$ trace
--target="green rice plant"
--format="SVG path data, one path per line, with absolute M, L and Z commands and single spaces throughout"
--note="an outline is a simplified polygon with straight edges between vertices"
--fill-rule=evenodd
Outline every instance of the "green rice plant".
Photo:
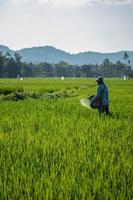
M 98 199 L 105 200 L 110 199 L 127 200 L 132 199 L 133 193 L 133 161 L 132 157 L 133 149 L 133 106 L 132 102 L 133 96 L 133 80 L 126 81 L 119 79 L 107 79 L 106 81 L 110 91 L 110 108 L 112 112 L 112 117 L 108 117 L 104 115 L 99 116 L 97 110 L 88 109 L 80 105 L 80 99 L 86 97 L 95 93 L 96 89 L 95 80 L 91 79 L 68 79 L 64 82 L 57 79 L 46 79 L 42 80 L 26 79 L 24 85 L 21 83 L 24 92 L 38 93 L 41 91 L 46 91 L 53 86 L 53 95 L 56 91 L 60 91 L 61 95 L 70 91 L 70 93 L 76 93 L 76 95 L 56 98 L 43 98 L 39 99 L 29 98 L 22 101 L 0 101 L 0 200 L 8 199 L 12 200 L 19 199 L 46 199 L 50 200 L 57 199 L 61 200 L 78 199 L 82 200 L 89 199 Z M 0 88 L 4 87 L 9 84 L 13 85 L 19 80 L 0 80 Z M 45 90 L 45 86 L 48 80 L 48 85 Z

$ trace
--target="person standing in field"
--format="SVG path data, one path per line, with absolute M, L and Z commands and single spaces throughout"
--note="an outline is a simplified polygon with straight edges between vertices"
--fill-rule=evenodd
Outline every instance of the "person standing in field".
M 107 115 L 111 115 L 109 108 L 109 100 L 108 96 L 109 96 L 108 88 L 105 84 L 102 76 L 98 76 L 96 80 L 96 81 L 98 85 L 97 92 L 95 96 L 93 98 L 91 102 L 91 104 L 95 104 L 97 100 L 99 102 L 98 105 L 98 109 L 100 116 L 101 114 L 102 113 L 106 113 Z

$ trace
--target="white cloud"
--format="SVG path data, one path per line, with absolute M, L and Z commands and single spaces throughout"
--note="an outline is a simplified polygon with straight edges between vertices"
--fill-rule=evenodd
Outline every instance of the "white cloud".
M 37 0 L 7 0 L 11 2 L 9 3 L 33 3 L 39 1 Z
M 39 1 L 37 0 L 0 0 L 0 5 L 6 4 L 10 4 L 8 5 L 12 4 L 10 5 L 15 4 L 23 3 L 27 3 L 31 2 L 32 3 L 36 1 L 37 2 Z
M 47 4 L 55 6 L 60 6 L 65 7 L 70 6 L 72 7 L 86 5 L 90 5 L 105 4 L 122 5 L 129 5 L 127 4 L 133 5 L 133 0 L 0 0 L 0 4 L 11 3 L 9 4 L 13 4 L 16 3 L 14 4 L 24 3 L 22 4 L 29 3 L 34 3 L 34 4 L 36 3 L 40 5 L 40 4 L 43 5 L 43 4 L 45 5 Z
M 35 0 L 38 1 L 39 4 L 50 4 L 56 6 L 74 6 L 89 5 L 104 4 L 116 4 L 120 5 L 133 4 L 133 0 Z
M 130 4 L 133 4 L 133 0 L 101 0 L 102 3 L 117 4 L 122 5 Z
M 38 3 L 41 4 L 50 4 L 56 6 L 63 6 L 61 7 L 72 6 L 70 7 L 75 6 L 79 6 L 86 5 L 91 2 L 89 1 L 91 0 L 38 0 Z

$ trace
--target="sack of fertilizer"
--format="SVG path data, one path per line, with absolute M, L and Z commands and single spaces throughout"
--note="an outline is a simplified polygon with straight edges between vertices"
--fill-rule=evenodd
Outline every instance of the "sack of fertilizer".
M 95 102 L 92 101 L 95 95 L 93 95 L 89 97 L 85 99 L 85 98 L 80 100 L 81 105 L 85 107 L 90 108 L 97 109 L 99 107 L 100 101 L 98 98 Z

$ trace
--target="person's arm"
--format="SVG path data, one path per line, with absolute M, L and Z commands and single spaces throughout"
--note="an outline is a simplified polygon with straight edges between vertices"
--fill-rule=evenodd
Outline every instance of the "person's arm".
M 102 96 L 101 95 L 101 94 L 103 90 L 103 87 L 102 86 L 98 86 L 96 95 L 93 97 L 92 102 L 93 103 Z

